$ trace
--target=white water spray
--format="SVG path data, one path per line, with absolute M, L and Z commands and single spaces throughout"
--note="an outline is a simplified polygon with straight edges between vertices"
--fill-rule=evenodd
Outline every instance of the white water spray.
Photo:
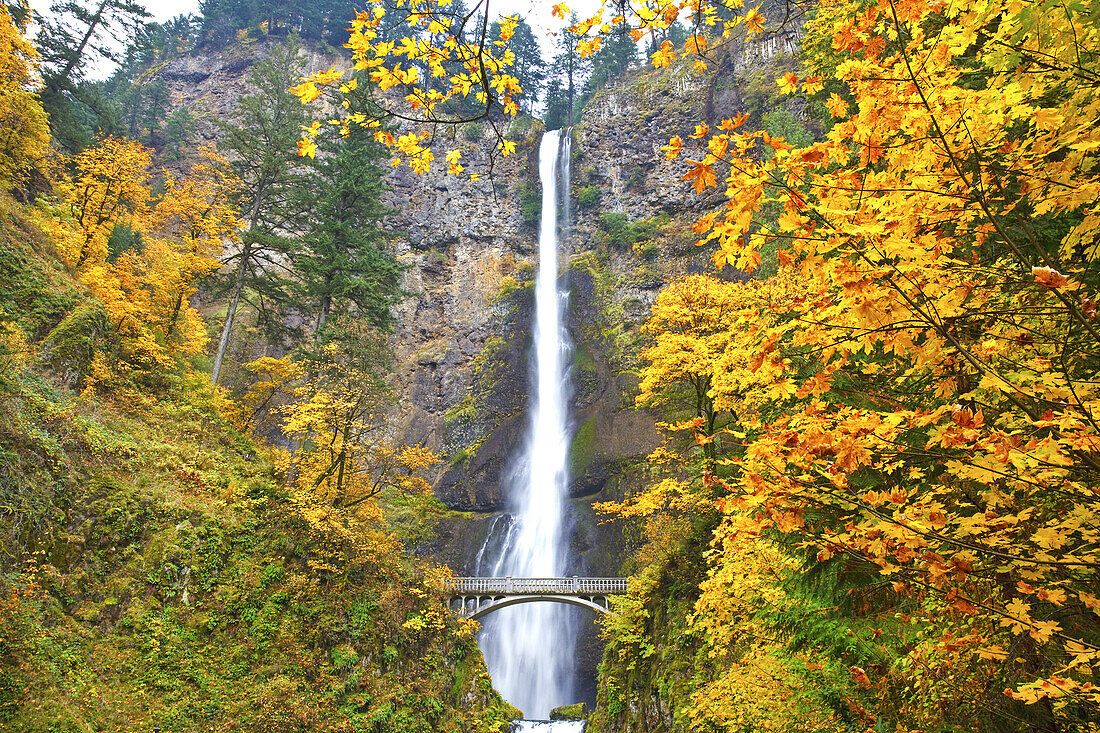
M 497 553 L 479 552 L 479 563 L 492 559 L 476 569 L 479 575 L 526 577 L 559 577 L 564 575 L 566 541 L 563 519 L 568 480 L 567 459 L 570 438 L 567 421 L 568 383 L 566 368 L 571 347 L 562 323 L 566 295 L 558 290 L 558 206 L 559 178 L 568 201 L 569 135 L 563 141 L 558 130 L 545 133 L 540 146 L 540 179 L 542 186 L 542 207 L 539 246 L 539 269 L 536 287 L 535 364 L 536 379 L 525 458 L 518 467 L 517 482 L 512 494 L 516 512 Z M 568 607 L 553 603 L 528 603 L 502 609 L 485 618 L 480 642 L 494 685 L 508 701 L 522 710 L 528 718 L 546 718 L 552 707 L 573 703 L 575 629 Z

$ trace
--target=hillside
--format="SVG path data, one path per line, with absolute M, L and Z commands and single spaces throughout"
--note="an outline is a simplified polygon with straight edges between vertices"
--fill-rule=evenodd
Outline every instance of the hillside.
M 201 374 L 170 374 L 155 394 L 138 389 L 104 398 L 91 389 L 74 390 L 63 382 L 96 336 L 75 324 L 97 301 L 51 254 L 63 247 L 34 223 L 40 216 L 5 197 L 0 204 L 5 342 L 0 443 L 3 449 L 0 511 L 0 572 L 5 577 L 0 612 L 0 721 L 10 731 L 148 730 L 155 723 L 171 731 L 261 730 L 491 731 L 515 715 L 493 690 L 469 624 L 459 623 L 446 611 L 440 589 L 441 568 L 405 555 L 389 528 L 355 523 L 295 500 L 284 488 L 269 451 L 234 429 L 222 415 L 226 405 Z

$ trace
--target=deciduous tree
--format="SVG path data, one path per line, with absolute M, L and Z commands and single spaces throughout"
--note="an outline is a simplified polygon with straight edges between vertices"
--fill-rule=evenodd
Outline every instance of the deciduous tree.
M 745 131 L 743 115 L 671 140 L 665 153 L 684 160 L 684 177 L 699 195 L 721 186 L 729 199 L 696 222 L 700 244 L 713 244 L 716 266 L 754 270 L 764 247 L 779 245 L 780 272 L 798 282 L 801 291 L 730 342 L 732 349 L 767 385 L 771 409 L 743 426 L 743 453 L 719 466 L 721 525 L 715 535 L 712 573 L 735 569 L 745 537 L 761 532 L 809 550 L 809 565 L 839 568 L 851 597 L 870 599 L 849 621 L 903 612 L 922 636 L 897 628 L 891 646 L 871 627 L 876 643 L 897 653 L 874 668 L 853 664 L 849 670 L 865 709 L 905 728 L 1011 725 L 1051 731 L 1096 717 L 1100 700 L 1090 667 L 1100 655 L 1096 577 L 1100 431 L 1097 427 L 1096 235 L 1100 233 L 1096 81 L 1099 40 L 1096 9 L 1088 5 L 902 3 L 888 1 L 821 5 L 804 38 L 810 69 L 777 80 L 783 92 L 818 99 L 835 121 L 824 140 L 797 147 L 763 132 Z M 692 36 L 681 50 L 666 43 L 653 57 L 660 67 L 742 32 L 752 36 L 765 26 L 756 8 L 724 22 L 717 8 L 695 7 L 711 37 Z M 634 31 L 669 25 L 686 3 L 661 3 L 640 13 Z M 706 614 L 716 588 L 704 586 L 699 610 Z M 763 216 L 778 204 L 778 218 Z
M 36 93 L 38 81 L 39 59 L 36 49 L 25 37 L 25 25 L 18 24 L 5 6 L 0 6 L 0 188 L 8 189 L 15 184 L 44 157 L 49 141 L 47 116 Z

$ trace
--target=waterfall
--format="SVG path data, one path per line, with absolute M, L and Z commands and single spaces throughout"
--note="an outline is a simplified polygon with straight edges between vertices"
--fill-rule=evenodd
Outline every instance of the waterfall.
M 567 544 L 564 511 L 568 480 L 567 458 L 570 439 L 567 418 L 569 387 L 567 368 L 572 345 L 562 324 L 567 294 L 558 290 L 558 220 L 559 186 L 565 191 L 561 199 L 568 203 L 569 135 L 562 139 L 558 130 L 545 133 L 540 145 L 539 172 L 542 189 L 542 204 L 536 301 L 534 388 L 525 454 L 517 464 L 511 495 L 514 513 L 503 538 L 493 538 L 492 548 L 479 554 L 477 575 L 524 577 L 556 577 L 564 575 Z M 479 641 L 495 687 L 529 718 L 546 718 L 552 707 L 573 703 L 575 624 L 569 608 L 557 603 L 528 603 L 502 609 L 486 618 Z

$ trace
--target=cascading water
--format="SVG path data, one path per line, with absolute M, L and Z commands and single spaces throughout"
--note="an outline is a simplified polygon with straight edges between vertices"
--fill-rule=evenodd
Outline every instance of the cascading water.
M 491 536 L 479 556 L 476 574 L 499 577 L 558 577 L 564 575 L 566 540 L 564 508 L 568 479 L 566 462 L 570 439 L 566 411 L 570 391 L 566 366 L 572 346 L 562 324 L 566 294 L 559 291 L 557 264 L 559 185 L 566 193 L 562 199 L 568 200 L 569 135 L 562 138 L 558 130 L 545 133 L 540 146 L 540 179 L 543 191 L 536 294 L 535 357 L 535 391 L 524 459 L 517 465 L 512 496 L 515 512 L 503 535 Z M 503 608 L 485 619 L 480 642 L 494 685 L 508 701 L 522 710 L 528 718 L 546 718 L 551 707 L 572 703 L 575 629 L 569 607 L 553 603 L 532 603 Z

